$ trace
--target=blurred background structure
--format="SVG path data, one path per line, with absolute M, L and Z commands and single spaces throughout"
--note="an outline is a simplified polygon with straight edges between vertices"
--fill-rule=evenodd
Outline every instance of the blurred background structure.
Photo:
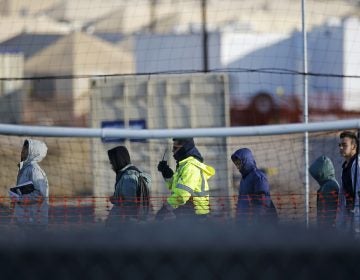
M 306 0 L 306 21 L 308 45 L 308 73 L 303 72 L 301 0 L 253 0 L 249 1 L 211 0 L 123 0 L 1 0 L 0 5 L 0 123 L 7 124 L 99 128 L 182 129 L 299 123 L 303 122 L 304 74 L 308 79 L 309 107 L 309 121 L 341 120 L 360 117 L 360 17 L 360 2 L 353 0 Z M 135 164 L 153 176 L 152 196 L 161 199 L 166 193 L 162 179 L 155 168 L 172 139 L 148 139 L 142 142 L 131 139 L 105 139 L 42 137 L 49 147 L 48 155 L 42 164 L 49 178 L 54 207 L 66 203 L 70 216 L 75 215 L 74 221 L 99 217 L 103 219 L 110 207 L 107 197 L 112 193 L 115 177 L 106 159 L 106 150 L 120 144 L 128 146 Z M 269 176 L 276 205 L 284 220 L 302 220 L 304 215 L 303 188 L 304 143 L 302 133 L 281 136 L 213 137 L 199 138 L 195 140 L 206 161 L 218 171 L 211 184 L 214 211 L 228 217 L 232 216 L 240 176 L 230 162 L 230 154 L 239 147 L 248 147 L 253 150 L 259 167 L 263 168 Z M 3 198 L 4 217 L 8 215 L 6 192 L 15 182 L 22 141 L 29 135 L 8 136 L 0 134 L 1 176 L 0 194 Z M 341 160 L 336 150 L 338 130 L 310 134 L 310 161 L 322 154 L 328 155 L 335 163 L 339 179 Z M 314 212 L 316 183 L 311 181 L 311 218 L 315 220 Z M 171 164 L 175 164 L 169 151 L 165 157 Z M 60 215 L 65 215 L 63 210 L 53 210 Z M 83 211 L 76 211 L 78 205 Z
M 5 279 L 82 279 L 118 278 L 125 279 L 358 279 L 359 238 L 330 230 L 316 230 L 316 182 L 310 179 L 310 193 L 307 194 L 305 165 L 307 152 L 310 163 L 320 155 L 326 155 L 334 162 L 337 178 L 340 182 L 342 159 L 337 150 L 339 132 L 344 127 L 339 124 L 327 131 L 315 130 L 308 134 L 308 151 L 303 133 L 286 133 L 288 125 L 315 122 L 360 119 L 360 0 L 352 0 L 45 0 L 0 0 L 0 228 L 4 231 L 0 238 L 0 275 Z M 118 228 L 107 228 L 104 223 L 112 206 L 108 198 L 113 193 L 115 176 L 108 161 L 106 151 L 118 145 L 127 145 L 134 164 L 152 176 L 151 201 L 152 213 L 159 209 L 168 193 L 157 167 L 158 161 L 164 158 L 175 168 L 171 152 L 172 136 L 153 137 L 159 130 L 164 133 L 188 128 L 196 135 L 201 129 L 244 128 L 242 135 L 210 135 L 195 138 L 196 145 L 207 163 L 216 169 L 216 175 L 209 181 L 212 214 L 208 224 L 182 224 L 178 222 L 123 225 Z M 50 189 L 49 225 L 46 232 L 22 232 L 16 227 L 7 191 L 15 184 L 23 141 L 28 137 L 41 139 L 49 146 L 48 155 L 41 164 L 48 177 Z M 272 197 L 280 218 L 279 227 L 243 228 L 234 222 L 240 176 L 230 159 L 231 154 L 240 147 L 248 147 L 253 151 L 258 167 L 265 171 L 269 179 Z M 107 137 L 105 129 L 116 129 L 119 133 L 132 129 L 154 133 L 149 138 Z M 100 137 L 76 137 L 65 132 L 68 127 L 78 131 L 103 129 Z M 39 130 L 60 127 L 64 132 L 62 136 L 38 135 Z M 304 24 L 306 28 L 307 56 L 304 60 Z M 17 133 L 5 132 L 6 124 L 18 129 Z M 308 117 L 306 113 L 304 93 L 308 91 Z M 305 3 L 305 22 L 302 21 L 302 8 Z M 348 129 L 360 130 L 357 123 Z

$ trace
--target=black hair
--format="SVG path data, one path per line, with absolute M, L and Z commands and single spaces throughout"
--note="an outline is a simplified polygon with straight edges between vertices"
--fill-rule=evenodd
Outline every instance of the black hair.
M 119 171 L 127 165 L 131 163 L 131 161 L 129 153 L 126 147 L 124 146 L 118 146 L 109 150 L 108 151 L 108 157 L 110 161 L 116 172 Z
M 346 138 L 350 138 L 351 139 L 353 144 L 358 145 L 358 138 L 354 132 L 347 130 L 345 131 L 343 131 L 340 135 L 340 139 Z
M 25 140 L 23 144 L 23 147 L 29 147 L 29 141 L 27 140 Z

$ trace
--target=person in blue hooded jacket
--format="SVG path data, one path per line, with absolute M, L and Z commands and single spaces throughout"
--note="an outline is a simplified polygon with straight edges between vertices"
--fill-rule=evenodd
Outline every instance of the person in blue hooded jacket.
M 276 209 L 271 199 L 270 192 L 270 187 L 265 173 L 258 169 L 253 155 L 250 149 L 246 148 L 240 148 L 232 154 L 231 159 L 243 177 L 241 178 L 236 213 L 237 221 L 242 224 L 248 225 L 252 225 L 268 223 L 277 223 L 277 214 Z

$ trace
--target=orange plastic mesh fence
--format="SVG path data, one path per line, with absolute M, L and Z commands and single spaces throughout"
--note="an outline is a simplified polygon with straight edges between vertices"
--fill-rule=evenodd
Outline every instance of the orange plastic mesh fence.
M 20 204 L 11 202 L 8 197 L 1 197 L 0 200 L 1 209 L 0 214 L 0 225 L 5 226 L 16 225 L 20 219 L 28 223 L 35 223 L 40 216 L 45 216 L 47 226 L 84 226 L 94 224 L 105 224 L 111 213 L 112 218 L 121 223 L 129 220 L 138 221 L 138 213 L 139 201 L 124 201 L 120 200 L 117 206 L 112 204 L 108 197 L 75 197 L 65 196 L 63 197 L 50 197 L 48 201 L 48 207 L 42 211 L 43 201 L 36 204 L 29 204 L 25 201 Z M 274 193 L 271 197 L 277 211 L 279 223 L 302 223 L 305 219 L 305 203 L 303 194 L 286 194 Z M 238 202 L 238 196 L 211 196 L 210 213 L 207 218 L 211 221 L 222 222 L 235 221 L 240 219 L 239 212 L 235 210 Z M 329 217 L 332 217 L 336 211 L 333 207 L 328 209 L 322 205 L 320 210 L 320 205 L 325 202 L 323 196 L 315 193 L 311 193 L 310 200 L 310 223 L 320 222 Z M 150 207 L 146 223 L 156 222 L 156 214 L 159 210 L 166 200 L 166 196 L 150 197 Z M 246 216 L 247 222 L 252 222 L 252 219 L 256 219 L 256 207 L 266 207 L 264 203 L 254 205 L 250 198 L 247 202 L 249 207 L 241 209 L 241 216 Z M 334 196 L 332 203 L 336 205 L 338 197 Z M 24 211 L 18 212 L 16 209 L 20 207 Z M 184 214 L 190 216 L 191 211 Z M 214 212 L 212 205 L 216 205 Z M 116 209 L 120 209 L 117 213 Z

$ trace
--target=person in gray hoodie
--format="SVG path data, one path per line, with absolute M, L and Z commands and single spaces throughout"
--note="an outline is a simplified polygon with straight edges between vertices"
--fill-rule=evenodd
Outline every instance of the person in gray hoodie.
M 45 143 L 38 140 L 26 139 L 23 144 L 20 163 L 18 164 L 19 168 L 16 184 L 17 186 L 27 182 L 32 182 L 34 189 L 32 192 L 20 195 L 16 198 L 11 198 L 15 205 L 14 208 L 14 217 L 17 224 L 27 227 L 36 228 L 46 228 L 48 221 L 48 209 L 49 189 L 48 180 L 46 174 L 39 164 L 45 157 L 47 153 L 47 147 Z
M 326 156 L 322 155 L 313 162 L 309 168 L 309 171 L 311 175 L 318 183 L 320 187 L 317 191 L 317 225 L 320 227 L 327 227 L 327 228 L 336 226 L 336 220 L 338 204 L 339 185 L 335 177 L 335 170 L 332 161 Z

